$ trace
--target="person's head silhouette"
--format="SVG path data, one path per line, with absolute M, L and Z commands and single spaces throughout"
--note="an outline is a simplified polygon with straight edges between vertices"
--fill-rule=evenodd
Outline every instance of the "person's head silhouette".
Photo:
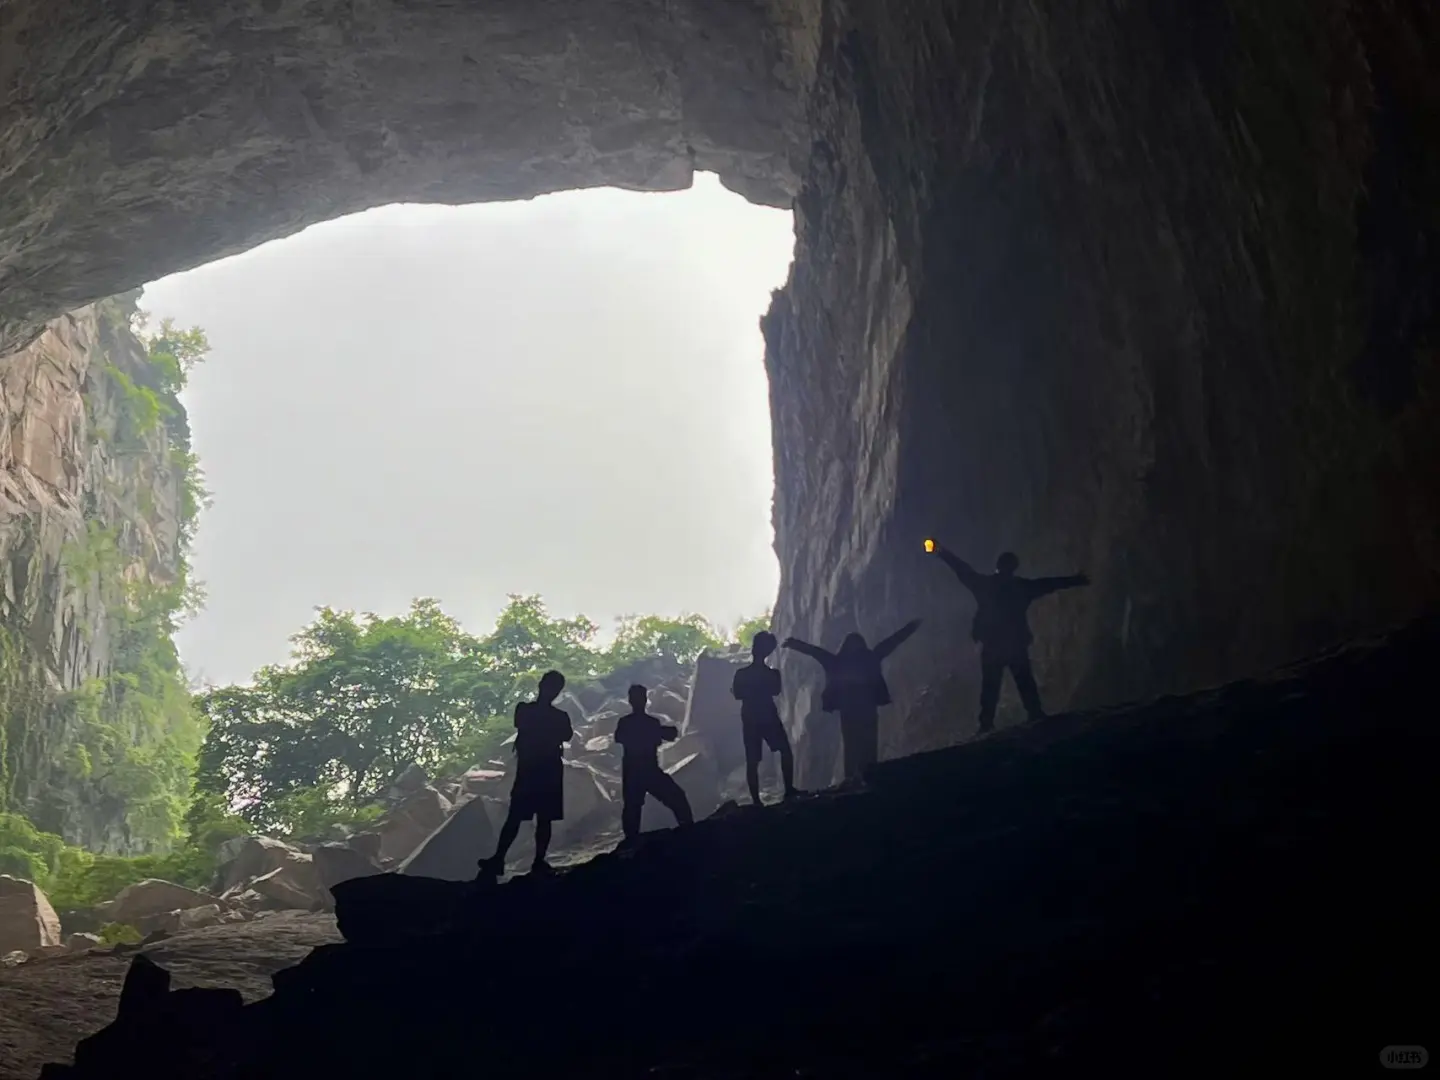
M 846 636 L 842 643 L 839 655 L 844 656 L 852 656 L 867 650 L 868 645 L 864 637 L 859 632 L 852 632 Z
M 1019 559 L 1013 552 L 1004 552 L 998 558 L 996 564 L 996 572 L 1003 576 L 1011 576 L 1017 571 L 1019 564 Z
M 645 686 L 638 684 L 632 684 L 628 689 L 628 700 L 633 710 L 638 713 L 644 711 L 648 703 L 648 691 Z
M 752 656 L 758 661 L 762 661 L 774 652 L 777 646 L 776 637 L 766 629 L 756 633 L 752 640 Z
M 552 704 L 564 688 L 565 684 L 564 676 L 559 671 L 549 670 L 540 678 L 538 698 L 541 703 Z

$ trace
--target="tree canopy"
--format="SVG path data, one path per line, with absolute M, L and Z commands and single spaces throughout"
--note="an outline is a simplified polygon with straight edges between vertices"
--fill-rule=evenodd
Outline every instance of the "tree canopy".
M 513 702 L 529 693 L 542 672 L 555 667 L 576 683 L 597 678 L 637 660 L 658 656 L 685 665 L 705 650 L 723 646 L 728 636 L 697 615 L 623 617 L 613 642 L 603 649 L 596 644 L 599 627 L 585 617 L 551 618 L 539 596 L 513 595 L 492 631 L 482 638 L 469 634 L 432 599 L 417 599 L 404 615 L 389 618 L 321 608 L 313 622 L 294 637 L 291 663 L 262 668 L 248 685 L 210 688 L 195 701 L 209 728 L 200 757 L 196 790 L 233 808 L 255 827 L 283 834 L 308 831 L 315 823 L 359 815 L 412 762 L 431 772 L 469 765 L 495 754 L 508 733 Z

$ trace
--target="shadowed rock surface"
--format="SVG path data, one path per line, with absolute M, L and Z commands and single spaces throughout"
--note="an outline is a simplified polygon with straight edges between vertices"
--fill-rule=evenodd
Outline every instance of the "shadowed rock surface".
M 179 1001 L 116 1025 L 81 1054 L 94 1064 L 48 1076 L 255 1077 L 439 1075 L 639 1077 L 1060 1076 L 1212 1076 L 1239 1066 L 1283 1066 L 1287 1075 L 1357 1075 L 1376 1068 L 1383 1046 L 1436 1044 L 1429 978 L 1439 957 L 1432 917 L 1440 888 L 1424 870 L 1435 809 L 1436 730 L 1421 702 L 1440 637 L 1440 616 L 1273 675 L 1204 693 L 1020 727 L 969 746 L 882 764 L 865 789 L 835 790 L 785 807 L 721 813 L 687 831 L 658 832 L 630 856 L 603 856 L 554 878 L 486 888 L 385 874 L 337 886 L 338 924 L 348 943 L 320 947 L 296 967 L 276 973 L 273 996 L 242 1008 L 209 999 L 192 1007 L 225 1011 L 213 1031 L 184 1023 Z
M 364 207 L 387 202 L 503 199 L 602 183 L 649 189 L 682 188 L 698 166 L 759 201 L 795 205 L 796 265 L 765 322 L 776 466 L 777 630 L 823 644 L 925 618 L 927 626 L 888 672 L 896 704 L 881 717 L 882 758 L 952 744 L 972 732 L 979 671 L 967 642 L 971 606 L 917 546 L 931 533 L 982 567 L 1009 548 L 1029 573 L 1090 572 L 1095 586 L 1036 611 L 1036 667 L 1048 707 L 1060 711 L 1216 685 L 1411 618 L 1440 600 L 1440 44 L 1440 11 L 1431 0 L 1179 0 L 1172 4 L 901 0 L 508 0 L 476 6 L 447 0 L 218 0 L 213 4 L 7 0 L 0 46 L 0 354 L 75 305 Z M 815 709 L 816 674 L 787 660 L 784 673 L 803 785 L 821 786 L 834 775 L 834 726 Z

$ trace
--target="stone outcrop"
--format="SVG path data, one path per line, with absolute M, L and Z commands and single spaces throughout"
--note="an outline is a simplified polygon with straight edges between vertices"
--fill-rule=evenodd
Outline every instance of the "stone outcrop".
M 778 42 L 756 0 L 557 0 L 483 8 L 434 2 L 346 4 L 340 9 L 281 0 L 228 0 L 201 8 L 98 9 L 83 0 L 11 0 L 0 36 L 6 58 L 0 88 L 0 185 L 13 194 L 0 211 L 0 355 L 59 312 L 331 217 L 398 200 L 457 203 L 517 199 L 568 188 L 608 185 L 649 191 L 686 187 L 695 168 L 708 169 L 751 198 L 783 206 L 793 194 L 801 135 L 797 99 L 785 87 Z M 42 239 L 85 234 L 86 252 Z
M 1432 718 L 1408 705 L 1425 693 L 1440 633 L 1440 616 L 1383 640 L 1215 691 L 1020 727 L 969 745 L 880 764 L 864 791 L 838 789 L 764 811 L 720 815 L 555 875 L 489 887 L 389 874 L 337 886 L 337 925 L 346 943 L 326 945 L 273 977 L 274 995 L 206 1017 L 141 969 L 112 1026 L 81 1043 L 74 1068 L 50 1068 L 48 1080 L 127 1076 L 285 1080 L 321 1076 L 455 1076 L 476 1072 L 477 1030 L 505 1033 L 483 1042 L 486 1077 L 817 1077 L 989 1078 L 1219 1076 L 1243 1060 L 1254 1075 L 1364 1075 L 1387 1044 L 1424 1041 L 1435 1011 L 1428 988 L 1440 949 L 1433 925 L 1440 881 L 1420 868 L 1432 831 L 1433 778 L 1440 756 Z M 634 1008 L 638 1021 L 597 1027 L 573 1010 L 536 1008 L 566 987 L 593 987 L 600 974 L 610 1017 Z
M 1413 614 L 1440 596 L 1440 434 L 1436 339 L 1440 180 L 1440 27 L 1427 0 L 1108 4 L 807 0 L 562 0 L 475 8 L 429 1 L 333 5 L 267 0 L 99 9 L 82 0 L 10 0 L 0 38 L 0 94 L 0 350 L 75 305 L 365 206 L 397 200 L 485 200 L 600 183 L 652 189 L 683 187 L 694 167 L 711 168 L 751 197 L 796 208 L 796 263 L 765 324 L 776 464 L 777 629 L 830 645 L 854 627 L 875 638 L 920 614 L 927 626 L 893 658 L 880 747 L 887 757 L 968 737 L 977 680 L 968 598 L 918 544 L 932 533 L 984 568 L 1005 548 L 1039 574 L 1087 569 L 1095 585 L 1036 608 L 1037 663 L 1048 704 L 1060 708 L 1213 684 Z M 784 663 L 809 786 L 833 776 L 834 723 L 816 711 L 814 666 Z
M 126 381 L 134 388 L 147 386 L 149 366 L 142 346 L 128 328 L 133 296 L 82 308 L 53 320 L 30 346 L 0 359 L 0 765 L 0 808 L 21 810 L 40 828 L 97 851 L 127 853 L 142 845 L 127 826 L 125 801 L 86 774 L 91 764 L 76 755 L 78 719 L 64 696 L 111 674 L 115 660 L 110 612 L 120 600 L 113 588 L 121 575 L 132 581 L 170 582 L 179 565 L 181 478 L 171 456 L 186 428 L 182 411 L 147 432 L 116 437 L 128 409 Z M 102 581 L 88 548 L 103 533 L 120 558 Z
M 218 895 L 286 865 L 297 859 L 309 858 L 295 848 L 279 840 L 261 836 L 246 836 L 228 840 L 221 845 L 217 859 L 217 871 L 213 889 Z
M 107 913 L 109 920 L 124 925 L 138 926 L 140 921 L 147 917 L 205 907 L 214 902 L 214 897 L 178 884 L 158 879 L 146 879 L 124 888 L 115 898 Z
M 0 954 L 22 951 L 28 953 L 44 948 L 63 944 L 60 921 L 44 892 L 32 882 L 7 875 L 0 875 Z
M 888 665 L 895 705 L 882 716 L 882 756 L 942 745 L 974 733 L 978 680 L 968 596 L 919 546 L 933 534 L 985 570 L 1008 548 L 1035 574 L 1090 572 L 1092 588 L 1046 600 L 1034 610 L 1041 689 L 1053 710 L 1216 684 L 1412 615 L 1440 597 L 1440 357 L 1435 348 L 1440 249 L 1440 21 L 1424 0 L 1351 5 L 1340 0 L 1150 4 L 816 3 L 808 109 L 814 144 L 796 204 L 797 252 L 791 278 L 765 322 L 776 463 L 775 529 L 782 581 L 775 625 L 831 648 L 852 628 L 877 639 L 917 615 L 928 622 Z M 833 720 L 817 712 L 813 664 L 788 658 L 783 666 L 813 786 L 833 777 Z
M 472 797 L 455 809 L 446 821 L 427 838 L 397 869 L 401 874 L 455 881 L 466 881 L 476 878 L 478 860 L 491 854 L 495 850 L 497 832 L 484 799 Z M 351 873 L 351 877 L 368 876 Z

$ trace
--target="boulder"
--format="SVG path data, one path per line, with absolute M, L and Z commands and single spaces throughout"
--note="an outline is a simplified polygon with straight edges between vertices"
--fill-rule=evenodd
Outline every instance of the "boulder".
M 104 943 L 98 935 L 86 932 L 72 933 L 66 941 L 66 947 L 73 952 L 81 952 L 103 947 Z
M 177 930 L 192 930 L 219 924 L 221 920 L 222 910 L 219 904 L 212 903 L 204 906 L 183 911 L 179 913 Z
M 177 909 L 167 912 L 155 913 L 137 918 L 132 924 L 142 935 L 148 936 L 157 932 L 168 935 L 179 931 L 181 923 L 182 910 Z
M 403 797 L 411 795 L 429 785 L 429 777 L 423 768 L 415 763 L 411 763 L 392 784 L 390 789 L 393 794 Z
M 562 842 L 590 835 L 618 819 L 619 801 L 611 793 L 596 770 L 584 763 L 569 761 L 564 765 L 564 819 L 555 824 L 555 840 Z
M 677 725 L 684 724 L 688 707 L 688 697 L 680 695 L 668 689 L 658 689 L 651 692 L 647 711 L 657 716 L 664 718 Z
M 717 767 L 722 774 L 744 764 L 744 749 L 740 723 L 740 704 L 731 694 L 734 673 L 741 664 L 727 654 L 703 653 L 697 660 L 683 729 L 687 735 L 694 734 L 704 737 Z
M 371 831 L 380 837 L 380 856 L 382 860 L 401 861 L 415 851 L 428 836 L 443 824 L 451 809 L 451 803 L 433 787 L 425 786 L 407 797 L 388 814 L 374 825 Z
M 400 874 L 454 881 L 467 881 L 476 878 L 478 860 L 490 856 L 495 850 L 496 832 L 488 812 L 485 800 L 477 797 L 466 801 L 405 860 L 397 867 Z
M 597 683 L 589 683 L 578 686 L 573 689 L 567 688 L 566 694 L 579 708 L 582 713 L 589 716 L 598 710 L 607 698 L 607 692 L 604 687 Z
M 62 943 L 60 921 L 44 892 L 31 881 L 0 874 L 0 953 L 33 950 Z
M 320 885 L 312 863 L 303 872 L 297 863 L 279 867 L 249 883 L 249 890 L 258 893 L 266 902 L 265 907 L 285 909 L 314 910 L 328 902 L 328 895 Z
M 663 767 L 668 768 L 693 755 L 698 754 L 713 761 L 715 756 L 708 739 L 704 736 L 697 733 L 686 733 L 673 742 L 664 744 L 660 748 L 659 759 Z
M 330 892 L 338 883 L 355 878 L 381 873 L 382 869 L 377 860 L 350 844 L 325 844 L 316 847 L 311 853 L 326 903 L 330 903 Z
M 237 885 L 264 875 L 287 863 L 293 855 L 301 854 L 296 848 L 276 839 L 260 836 L 246 836 L 227 841 L 221 846 L 215 891 L 221 894 Z
M 348 847 L 366 857 L 378 863 L 381 858 L 381 837 L 377 833 L 366 831 L 351 836 L 345 843 Z

